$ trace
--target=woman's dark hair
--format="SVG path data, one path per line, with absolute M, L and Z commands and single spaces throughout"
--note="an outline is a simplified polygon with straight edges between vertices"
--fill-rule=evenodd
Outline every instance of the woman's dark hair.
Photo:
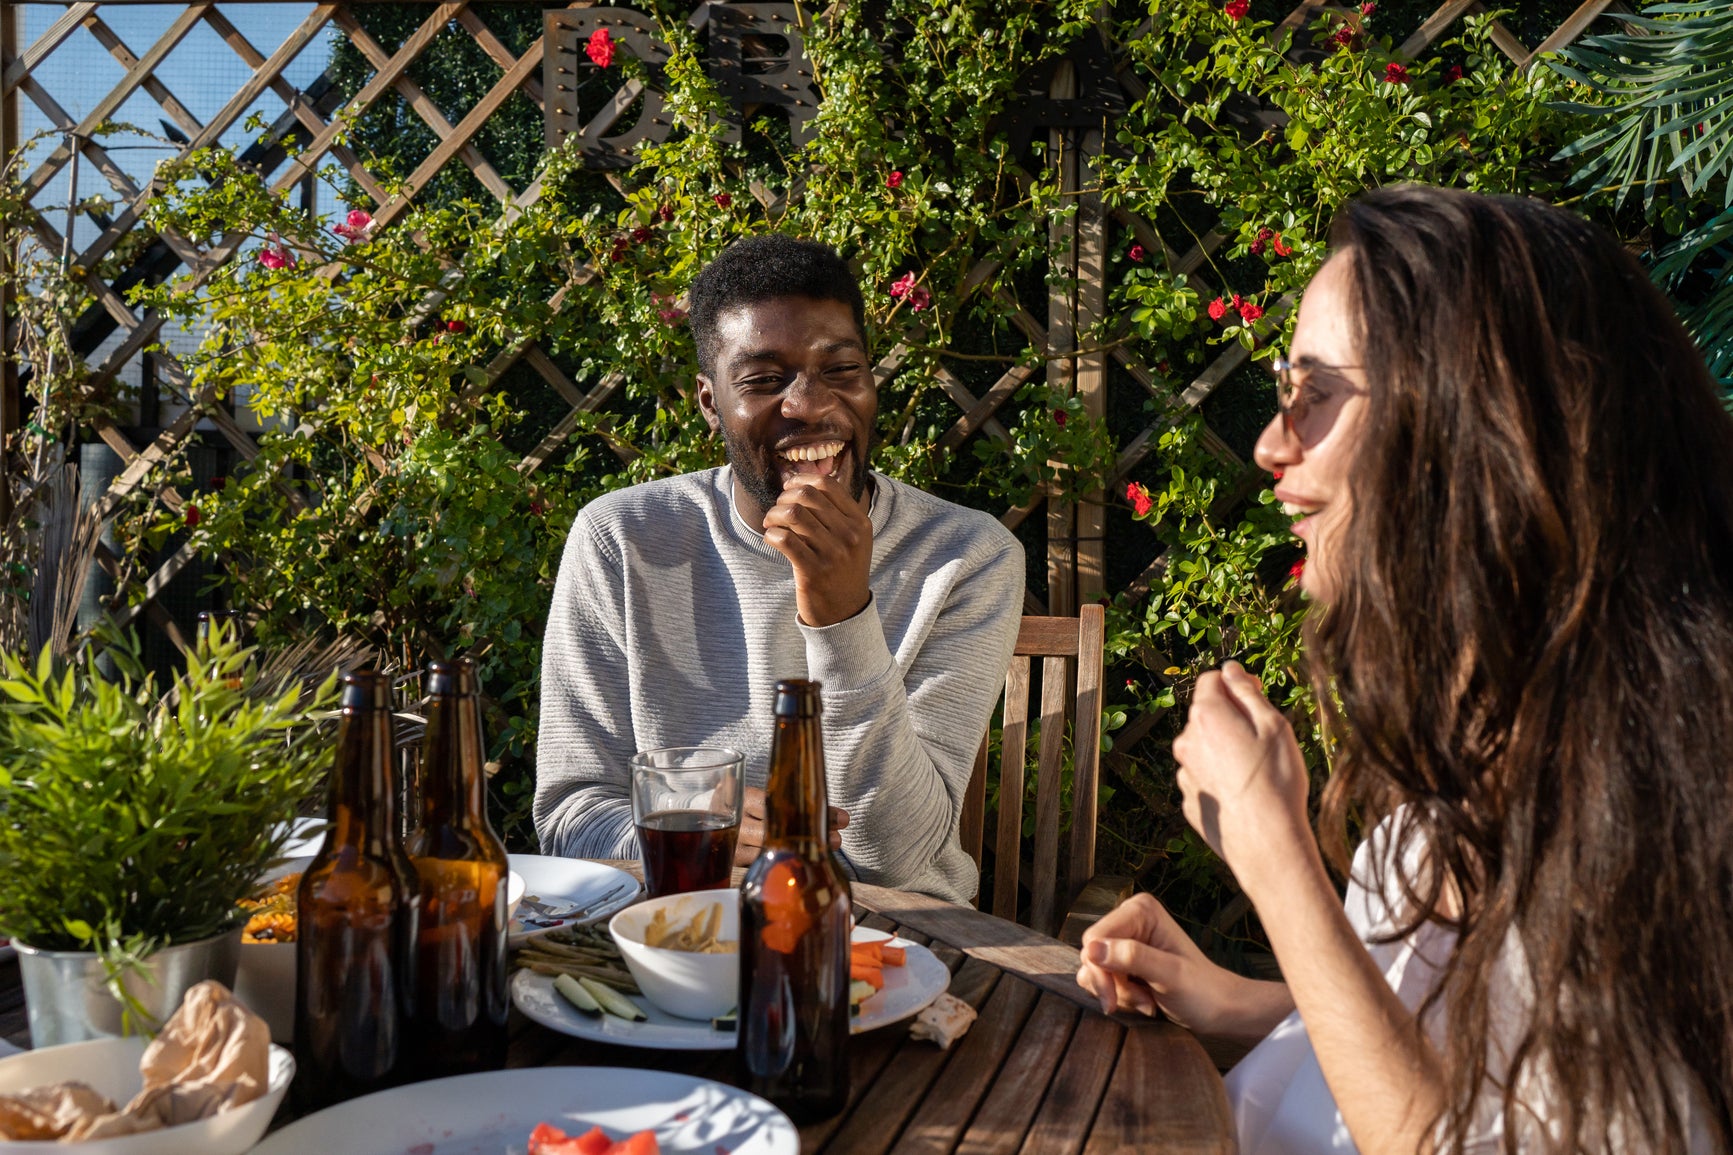
M 775 233 L 742 238 L 725 249 L 700 272 L 689 289 L 689 322 L 697 349 L 701 372 L 713 377 L 717 319 L 728 307 L 784 297 L 801 297 L 842 302 L 850 307 L 864 343 L 866 335 L 864 299 L 854 273 L 834 250 L 822 243 Z
M 1463 1146 L 1500 1032 L 1494 976 L 1518 943 L 1533 990 L 1512 992 L 1504 1005 L 1532 1003 L 1532 1017 L 1502 1028 L 1517 1032 L 1502 1093 L 1507 1150 L 1534 1128 L 1525 1111 L 1542 1105 L 1562 1151 L 1684 1148 L 1683 1090 L 1693 1086 L 1721 1143 L 1733 1138 L 1733 789 L 1733 429 L 1700 356 L 1664 297 L 1616 240 L 1571 214 L 1535 201 L 1405 185 L 1353 201 L 1337 218 L 1332 241 L 1348 264 L 1370 404 L 1349 484 L 1354 501 L 1334 597 L 1310 617 L 1308 650 L 1338 757 L 1320 812 L 1319 834 L 1337 867 L 1345 869 L 1349 813 L 1371 822 L 1402 809 L 1397 838 L 1419 838 L 1429 867 L 1395 880 L 1410 904 L 1402 936 L 1435 919 L 1459 932 L 1449 967 L 1422 1014 L 1442 1014 L 1448 1098 L 1439 1133 L 1445 1150 Z

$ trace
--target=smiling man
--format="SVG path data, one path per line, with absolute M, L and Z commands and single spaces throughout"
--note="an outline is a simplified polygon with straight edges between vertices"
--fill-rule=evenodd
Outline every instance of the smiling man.
M 724 745 L 743 751 L 750 790 L 737 861 L 750 862 L 760 843 L 775 680 L 806 676 L 823 682 L 828 791 L 845 861 L 862 881 L 917 890 L 960 902 L 972 898 L 979 880 L 958 838 L 959 815 L 973 760 L 1003 681 L 1020 622 L 1025 564 L 1021 546 L 995 519 L 871 472 L 868 455 L 878 406 L 859 287 L 845 263 L 824 245 L 772 235 L 738 241 L 701 272 L 690 291 L 690 319 L 699 354 L 698 402 L 727 449 L 728 466 L 616 490 L 583 508 L 568 539 L 545 635 L 535 818 L 545 852 L 572 856 L 636 857 L 637 846 L 628 790 L 628 759 L 638 750 L 677 745 Z

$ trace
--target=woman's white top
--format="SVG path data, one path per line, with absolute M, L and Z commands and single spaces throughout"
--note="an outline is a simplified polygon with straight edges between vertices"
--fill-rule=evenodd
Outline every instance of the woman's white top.
M 1230 1071 L 1225 1080 L 1243 1155 L 1295 1155 L 1356 1150 L 1319 1065 L 1298 1010 L 1283 1021 Z M 1345 898 L 1345 914 L 1394 992 L 1414 1012 L 1439 982 L 1456 935 L 1434 924 L 1423 925 L 1407 938 L 1385 943 L 1369 941 L 1386 936 L 1399 925 L 1391 912 L 1403 903 L 1391 843 L 1396 815 L 1380 823 L 1355 854 Z M 1500 957 L 1489 995 L 1495 1036 L 1489 1040 L 1489 1077 L 1502 1081 L 1534 997 L 1521 947 L 1513 935 Z M 1502 1152 L 1504 1130 L 1500 1096 L 1494 1091 L 1484 1095 L 1468 1151 Z M 1540 1108 L 1518 1143 L 1523 1150 L 1543 1150 L 1548 1079 L 1538 1076 L 1523 1078 L 1518 1101 Z M 1680 1095 L 1693 1153 L 1714 1151 L 1704 1109 L 1695 1096 Z M 1424 853 L 1412 845 L 1402 853 L 1411 878 Z M 1435 1006 L 1427 1020 L 1436 1042 L 1442 1025 L 1442 1006 Z M 1381 877 L 1386 890 L 1381 895 L 1370 888 Z M 1373 862 L 1383 858 L 1383 874 L 1374 875 Z

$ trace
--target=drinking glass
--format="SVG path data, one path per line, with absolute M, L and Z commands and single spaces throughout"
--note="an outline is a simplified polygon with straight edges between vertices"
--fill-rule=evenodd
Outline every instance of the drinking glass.
M 650 897 L 731 886 L 731 873 L 742 814 L 744 757 L 739 751 L 718 747 L 671 747 L 640 752 L 631 759 L 631 795 L 646 886 Z

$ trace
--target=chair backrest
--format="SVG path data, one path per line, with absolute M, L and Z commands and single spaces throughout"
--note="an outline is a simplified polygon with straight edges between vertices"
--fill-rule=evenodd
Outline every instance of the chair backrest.
M 1104 609 L 1098 604 L 1083 605 L 1077 618 L 1025 616 L 1006 679 L 994 874 L 991 903 L 993 915 L 1013 921 L 1017 919 L 1032 660 L 1042 658 L 1039 754 L 1036 773 L 1036 819 L 1030 885 L 1032 896 L 1030 926 L 1052 934 L 1069 905 L 1094 874 L 1102 680 L 1104 665 Z M 960 833 L 963 847 L 980 866 L 984 833 L 988 746 L 985 739 L 978 753 L 961 816 Z M 1060 860 L 1061 778 L 1067 717 L 1073 730 L 1073 813 L 1067 867 L 1062 873 Z

